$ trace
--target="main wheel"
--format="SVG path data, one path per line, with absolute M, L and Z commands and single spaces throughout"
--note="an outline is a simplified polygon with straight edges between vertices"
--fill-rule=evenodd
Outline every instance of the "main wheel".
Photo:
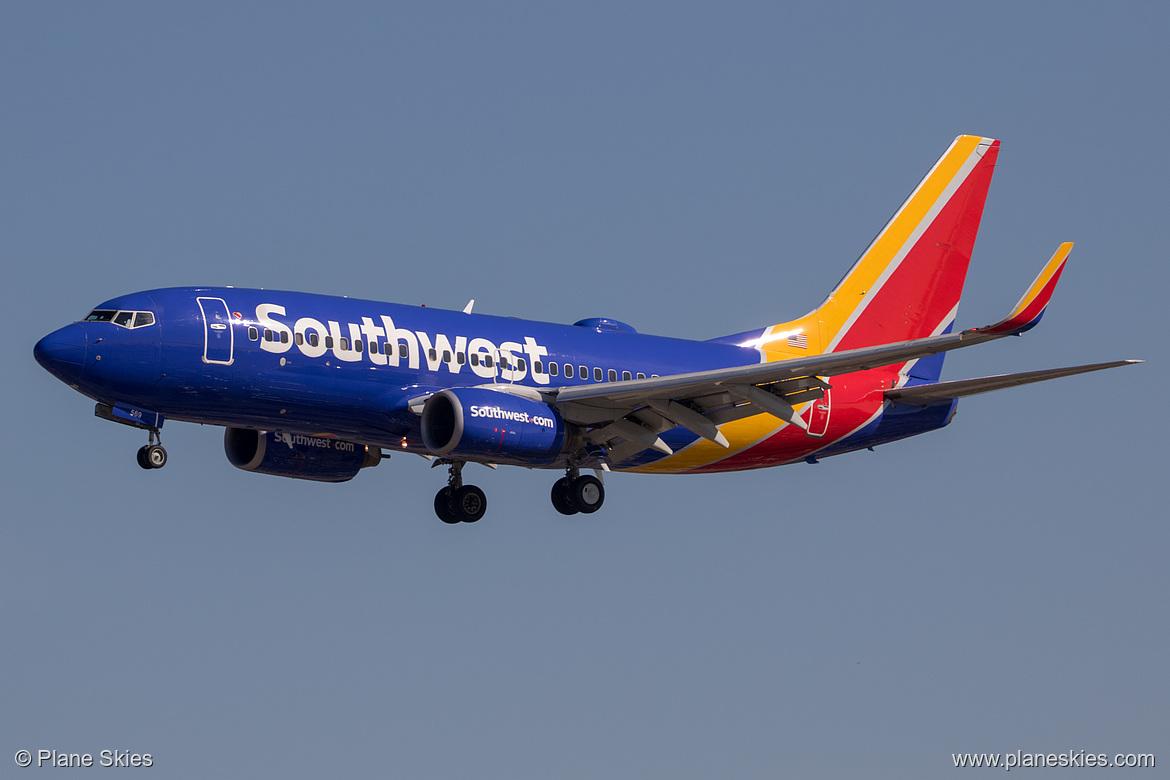
M 461 520 L 456 514 L 453 507 L 454 489 L 448 486 L 443 488 L 436 494 L 434 502 L 434 507 L 436 514 L 442 522 L 449 524 L 458 524 Z
M 571 484 L 569 494 L 573 503 L 580 512 L 587 514 L 593 513 L 600 509 L 604 501 L 604 488 L 599 479 L 589 475 L 583 475 L 574 480 Z
M 556 481 L 552 487 L 551 494 L 552 503 L 556 511 L 564 515 L 572 515 L 576 514 L 580 511 L 573 502 L 570 493 L 571 482 L 570 478 L 566 476 Z
M 145 449 L 143 460 L 149 469 L 159 469 L 166 465 L 167 459 L 167 454 L 165 449 L 160 445 L 148 445 Z
M 481 489 L 473 485 L 464 485 L 454 491 L 452 506 L 454 515 L 462 522 L 473 523 L 482 518 L 486 511 L 487 501 L 485 494 Z
M 143 445 L 137 452 L 136 457 L 138 465 L 145 470 L 150 470 L 152 467 L 147 459 L 147 455 L 148 445 Z

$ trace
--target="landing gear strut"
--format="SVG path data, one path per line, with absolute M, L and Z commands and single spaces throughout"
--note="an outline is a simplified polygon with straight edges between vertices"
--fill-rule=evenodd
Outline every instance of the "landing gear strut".
M 161 443 L 161 436 L 158 429 L 149 429 L 149 443 L 140 448 L 137 453 L 137 461 L 140 467 L 147 470 L 159 469 L 166 465 L 167 459 L 167 454 Z
M 487 509 L 487 500 L 483 491 L 477 486 L 463 484 L 461 474 L 464 461 L 452 461 L 448 463 L 449 469 L 448 485 L 436 494 L 434 504 L 435 511 L 440 520 L 447 524 L 473 523 L 482 518 Z
M 590 514 L 599 510 L 604 502 L 604 488 L 600 480 L 590 475 L 580 475 L 578 469 L 570 469 L 566 475 L 554 483 L 550 496 L 554 507 L 560 514 L 571 515 L 579 513 Z

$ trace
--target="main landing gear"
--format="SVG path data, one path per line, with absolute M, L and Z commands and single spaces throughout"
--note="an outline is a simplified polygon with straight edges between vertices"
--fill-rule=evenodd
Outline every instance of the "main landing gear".
M 147 470 L 159 469 L 167 464 L 167 453 L 161 444 L 161 435 L 157 429 L 149 429 L 149 443 L 140 448 L 137 453 L 137 462 L 140 467 Z
M 551 489 L 551 499 L 554 507 L 560 514 L 571 515 L 579 513 L 590 514 L 600 509 L 604 501 L 605 494 L 603 485 L 599 479 L 590 475 L 580 475 L 578 469 L 570 469 L 566 476 L 556 481 Z
M 448 485 L 436 494 L 434 504 L 435 511 L 440 520 L 447 524 L 474 523 L 483 517 L 487 507 L 487 500 L 483 491 L 478 486 L 462 484 L 461 472 L 465 462 L 459 461 L 448 462 L 449 470 Z
M 436 493 L 434 502 L 435 514 L 446 524 L 473 523 L 482 518 L 487 509 L 487 498 L 478 486 L 462 484 L 462 469 L 466 462 L 441 460 L 433 465 L 448 465 L 448 485 Z M 563 515 L 590 514 L 599 510 L 604 502 L 605 493 L 602 481 L 591 475 L 581 475 L 578 469 L 569 469 L 565 476 L 555 482 L 551 492 L 552 503 L 556 510 Z

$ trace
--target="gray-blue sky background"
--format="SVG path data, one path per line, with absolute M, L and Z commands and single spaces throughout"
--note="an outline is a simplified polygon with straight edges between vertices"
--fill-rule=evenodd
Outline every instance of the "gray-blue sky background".
M 1165 411 L 1166 194 L 1170 12 L 1158 3 L 779 5 L 586 4 L 306 5 L 6 3 L 0 10 L 0 252 L 7 303 L 0 636 L 0 775 L 18 749 L 151 752 L 154 778 L 352 776 L 524 778 L 937 777 L 951 770 L 953 751 L 1150 752 L 1170 766 Z M 950 355 L 944 379 L 1133 357 L 1148 364 L 968 399 L 945 431 L 812 465 L 707 477 L 609 477 L 605 509 L 589 518 L 557 516 L 547 499 L 554 472 L 468 468 L 491 502 L 478 526 L 444 527 L 430 507 L 444 475 L 403 454 L 339 487 L 246 474 L 226 463 L 220 429 L 174 424 L 163 431 L 171 464 L 148 474 L 134 464 L 140 433 L 93 418 L 92 403 L 42 371 L 30 356 L 35 340 L 121 292 L 188 283 L 286 288 L 447 307 L 557 321 L 610 315 L 647 332 L 704 339 L 790 319 L 815 307 L 956 134 L 987 134 L 1004 140 L 958 323 L 981 326 L 1004 314 L 1061 240 L 1078 243 L 1044 323 L 1026 336 Z

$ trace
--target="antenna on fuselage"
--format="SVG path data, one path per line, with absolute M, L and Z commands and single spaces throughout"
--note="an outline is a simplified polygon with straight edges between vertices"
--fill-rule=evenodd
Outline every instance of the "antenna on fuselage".
M 468 303 L 463 309 L 463 313 L 468 314 L 472 313 L 472 310 L 476 299 L 471 299 Z

